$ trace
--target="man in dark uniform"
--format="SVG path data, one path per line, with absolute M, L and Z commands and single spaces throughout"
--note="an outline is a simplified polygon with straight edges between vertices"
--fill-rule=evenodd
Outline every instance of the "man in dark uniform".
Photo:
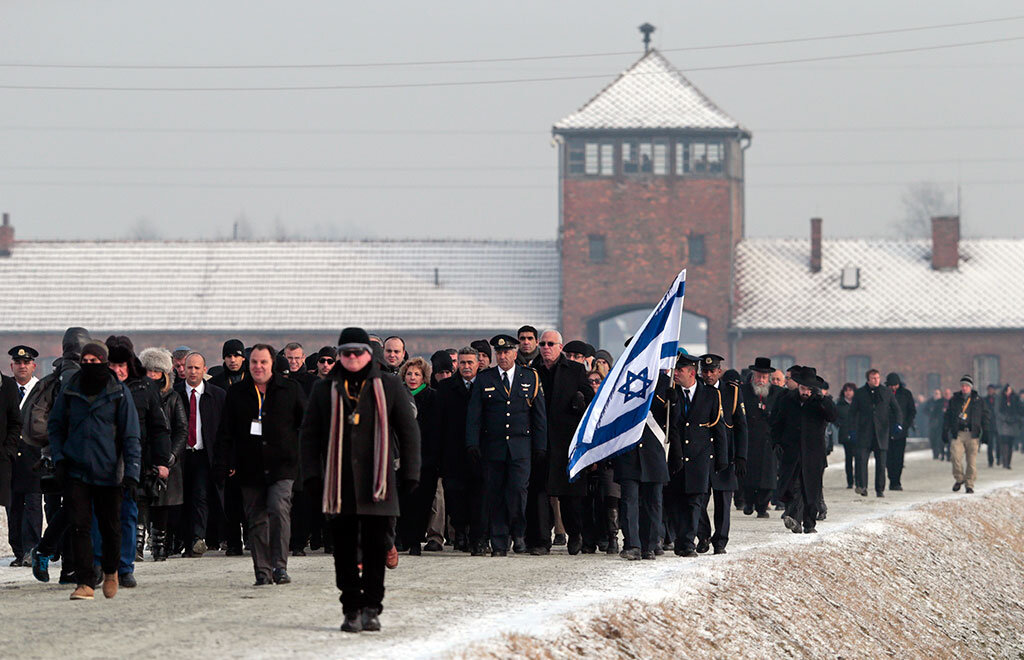
M 722 423 L 726 425 L 728 467 L 723 471 L 711 474 L 711 493 L 706 494 L 699 520 L 697 553 L 707 552 L 713 545 L 715 554 L 725 554 L 730 524 L 731 501 L 733 494 L 739 487 L 738 478 L 745 476 L 748 445 L 745 409 L 739 385 L 739 374 L 730 369 L 728 378 L 723 378 L 721 362 L 724 358 L 713 353 L 700 356 L 701 376 L 705 384 L 719 391 L 722 404 Z M 713 495 L 714 506 L 714 532 L 712 535 L 711 522 L 707 512 L 707 506 Z
M 485 499 L 489 516 L 489 534 L 493 557 L 507 556 L 509 534 L 514 537 L 513 551 L 526 552 L 526 504 L 531 462 L 543 463 L 547 442 L 547 427 L 543 394 L 538 374 L 531 368 L 516 364 L 517 340 L 507 335 L 497 335 L 490 342 L 495 351 L 497 365 L 479 373 L 473 386 L 467 408 L 466 445 L 470 460 L 482 464 Z
M 913 394 L 902 382 L 899 374 L 893 372 L 886 375 L 886 386 L 892 391 L 901 412 L 901 421 L 900 428 L 892 428 L 887 457 L 887 467 L 890 491 L 903 491 L 901 479 L 904 466 L 904 458 L 907 440 L 910 431 L 916 417 L 916 405 Z
M 777 482 L 777 463 L 771 438 L 770 415 L 778 400 L 786 390 L 782 387 L 771 383 L 769 379 L 775 370 L 768 357 L 757 357 L 754 364 L 750 366 L 751 380 L 742 386 L 742 395 L 745 406 L 748 441 L 747 467 L 746 475 L 740 478 L 744 493 L 744 515 L 752 515 L 756 509 L 758 518 L 769 518 L 768 507 Z
M 41 449 L 29 444 L 19 437 L 15 457 L 12 464 L 11 501 L 7 509 L 8 523 L 8 538 L 15 557 L 10 566 L 32 566 L 30 552 L 38 543 L 42 534 L 43 512 L 40 476 L 34 468 L 41 458 Z M 26 399 L 39 381 L 34 375 L 38 353 L 34 348 L 22 344 L 9 349 L 14 386 L 23 417 Z
M 674 437 L 678 443 L 679 417 L 671 378 L 664 373 L 659 374 L 651 407 L 640 442 L 633 448 L 613 458 L 614 478 L 621 488 L 622 529 L 624 541 L 621 557 L 628 560 L 655 560 L 660 541 L 660 529 L 663 512 L 663 487 L 669 480 L 667 456 Z
M 676 534 L 674 550 L 678 556 L 696 557 L 695 544 L 701 510 L 710 487 L 712 472 L 724 471 L 728 466 L 726 429 L 722 419 L 721 395 L 715 388 L 707 386 L 697 378 L 697 358 L 681 353 L 677 360 L 674 376 L 677 395 L 680 432 L 671 448 L 668 460 L 672 477 L 670 487 L 671 495 L 676 501 Z

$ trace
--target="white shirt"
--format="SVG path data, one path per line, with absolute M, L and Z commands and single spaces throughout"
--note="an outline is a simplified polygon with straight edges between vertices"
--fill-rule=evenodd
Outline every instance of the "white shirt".
M 199 403 L 202 396 L 205 391 L 205 380 L 193 389 L 187 382 L 185 386 L 186 392 L 186 415 L 189 416 L 191 396 L 194 391 L 197 403 L 196 410 L 196 444 L 194 450 L 204 449 L 202 430 L 202 422 Z
M 695 381 L 694 385 L 688 388 L 684 388 L 680 386 L 681 389 L 688 394 L 689 401 L 692 403 L 697 385 Z
M 15 379 L 15 387 L 20 391 L 21 386 L 25 388 L 24 394 L 20 400 L 19 405 L 19 409 L 23 408 L 24 405 L 27 400 L 30 393 L 39 381 L 37 377 L 33 376 L 24 386 L 19 385 Z
M 506 373 L 508 377 L 509 389 L 514 383 L 514 377 L 516 368 L 514 364 L 508 371 L 503 371 L 499 366 L 499 379 L 503 378 Z

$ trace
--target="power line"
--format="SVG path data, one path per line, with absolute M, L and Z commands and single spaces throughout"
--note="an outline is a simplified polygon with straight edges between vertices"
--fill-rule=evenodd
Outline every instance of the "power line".
M 237 87 L 221 86 L 199 87 L 147 87 L 64 85 L 34 85 L 0 84 L 0 89 L 38 91 L 95 91 L 118 92 L 270 92 L 293 91 L 327 91 L 461 87 L 570 81 L 574 80 L 605 79 L 618 74 L 588 74 L 580 75 L 460 81 L 434 81 L 418 83 L 388 83 L 328 85 L 256 86 Z M 1024 40 L 1024 35 L 975 41 L 824 56 L 797 58 L 685 68 L 683 72 L 690 72 L 754 68 L 811 62 L 834 61 L 858 58 L 932 51 L 1012 42 Z M 629 75 L 659 75 L 653 74 L 633 73 Z
M 338 63 L 205 65 L 139 64 L 89 64 L 65 63 L 0 62 L 0 68 L 73 69 L 106 70 L 276 70 L 428 66 L 543 61 L 633 55 L 637 51 L 608 51 L 606 52 L 488 58 L 365 62 Z M 657 49 L 663 52 L 689 52 L 799 43 L 895 34 L 1016 21 L 1024 19 L 1024 15 L 1017 15 L 987 19 L 872 31 L 770 40 Z

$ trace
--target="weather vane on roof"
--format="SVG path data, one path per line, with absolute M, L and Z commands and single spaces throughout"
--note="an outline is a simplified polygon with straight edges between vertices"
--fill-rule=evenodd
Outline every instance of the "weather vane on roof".
M 653 33 L 656 28 L 652 25 L 646 22 L 640 26 L 639 25 L 639 29 L 643 35 L 643 40 L 645 51 L 645 53 L 649 52 L 650 48 L 651 33 Z

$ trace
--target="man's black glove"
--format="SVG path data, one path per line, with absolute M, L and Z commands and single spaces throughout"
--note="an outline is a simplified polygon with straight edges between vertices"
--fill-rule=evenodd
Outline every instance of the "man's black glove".
M 410 495 L 417 489 L 419 485 L 419 481 L 408 479 L 402 481 L 402 494 L 406 496 Z
M 737 477 L 741 478 L 745 477 L 747 471 L 746 466 L 747 462 L 745 458 L 737 457 L 735 460 L 735 472 Z
M 136 499 L 139 482 L 133 478 L 125 476 L 122 481 L 123 494 L 125 498 L 135 501 Z
M 466 449 L 467 456 L 472 464 L 477 465 L 481 462 L 481 453 L 479 445 L 471 445 Z
M 582 392 L 576 391 L 573 396 L 571 403 L 571 410 L 574 412 L 582 412 L 585 410 L 586 406 L 585 398 Z

